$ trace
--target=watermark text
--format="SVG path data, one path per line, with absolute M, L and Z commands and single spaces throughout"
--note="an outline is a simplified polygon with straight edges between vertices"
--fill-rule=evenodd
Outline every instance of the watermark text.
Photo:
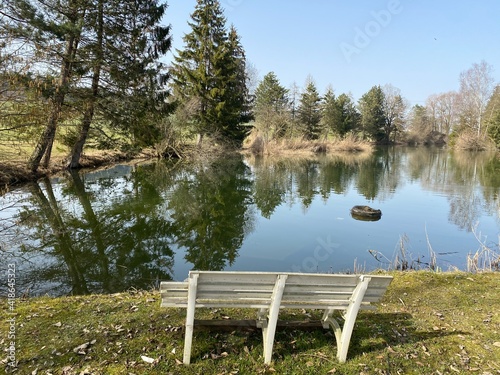
M 7 302 L 8 308 L 7 310 L 8 316 L 5 323 L 6 323 L 8 327 L 7 332 L 7 340 L 5 340 L 7 344 L 7 366 L 13 369 L 17 366 L 16 355 L 16 308 L 16 264 L 8 264 L 7 267 L 6 277 L 7 279 Z
M 391 22 L 394 16 L 399 14 L 404 10 L 400 0 L 390 0 L 387 4 L 387 8 L 379 11 L 371 11 L 370 14 L 372 19 L 365 24 L 364 27 L 357 27 L 354 29 L 355 35 L 352 43 L 344 42 L 340 44 L 340 48 L 348 64 L 352 61 L 353 55 L 359 55 L 364 49 L 368 47 L 371 43 Z

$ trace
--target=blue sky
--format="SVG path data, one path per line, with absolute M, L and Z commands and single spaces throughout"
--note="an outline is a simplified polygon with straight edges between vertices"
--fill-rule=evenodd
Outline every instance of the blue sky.
M 424 104 L 428 96 L 459 89 L 459 73 L 484 60 L 493 66 L 495 82 L 500 82 L 500 1 L 496 0 L 354 0 L 220 0 L 229 25 L 234 24 L 240 35 L 249 60 L 256 68 L 261 78 L 270 71 L 274 71 L 283 86 L 289 88 L 294 82 L 302 88 L 309 74 L 313 77 L 320 93 L 324 93 L 328 85 L 332 86 L 336 94 L 349 93 L 357 100 L 374 85 L 391 84 L 400 89 L 403 96 L 413 104 Z M 174 48 L 183 49 L 183 35 L 191 30 L 187 23 L 196 4 L 196 0 L 167 0 L 169 5 L 165 19 L 173 28 Z

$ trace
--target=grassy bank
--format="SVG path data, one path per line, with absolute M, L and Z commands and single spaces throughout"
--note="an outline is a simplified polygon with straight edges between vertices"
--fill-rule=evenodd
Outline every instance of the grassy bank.
M 57 156 L 52 159 L 50 166 L 46 168 L 41 167 L 36 173 L 31 172 L 27 167 L 27 160 L 9 160 L 0 162 L 0 192 L 8 190 L 9 186 L 14 186 L 14 185 L 36 180 L 41 177 L 55 175 L 63 171 L 67 170 L 65 161 L 67 157 Z M 102 166 L 107 166 L 134 159 L 129 155 L 116 151 L 103 151 L 90 153 L 81 158 L 81 164 L 82 168 L 92 169 Z M 134 157 L 138 159 L 151 158 L 150 153 L 145 152 Z
M 134 291 L 112 295 L 52 298 L 46 297 L 15 300 L 17 374 L 257 374 L 261 373 L 298 374 L 500 374 L 500 273 L 481 274 L 413 272 L 409 273 L 397 273 L 377 312 L 361 312 L 358 317 L 350 347 L 347 364 L 337 363 L 335 339 L 330 332 L 320 329 L 310 331 L 286 329 L 277 332 L 272 366 L 264 366 L 262 356 L 262 337 L 259 331 L 244 331 L 232 332 L 195 330 L 192 365 L 186 367 L 180 364 L 182 360 L 184 309 L 161 309 L 158 292 Z M 255 311 L 225 310 L 204 311 L 196 318 L 255 318 Z M 318 312 L 302 311 L 283 311 L 279 318 L 296 320 L 320 317 Z M 7 301 L 3 299 L 1 341 L 4 347 L 8 346 Z

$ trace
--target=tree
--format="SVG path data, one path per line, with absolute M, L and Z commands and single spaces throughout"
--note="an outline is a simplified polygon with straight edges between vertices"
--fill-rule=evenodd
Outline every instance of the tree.
M 298 110 L 299 120 L 303 128 L 305 139 L 318 139 L 321 133 L 320 122 L 321 118 L 320 105 L 321 99 L 312 78 L 308 78 L 305 91 L 302 93 Z
M 429 111 L 430 120 L 433 128 L 432 131 L 439 132 L 448 136 L 454 128 L 459 126 L 460 96 L 457 92 L 452 91 L 436 95 L 431 95 L 427 100 L 427 107 Z
M 266 143 L 271 139 L 279 138 L 284 135 L 289 122 L 288 109 L 288 91 L 280 83 L 274 72 L 270 72 L 264 76 L 263 80 L 259 84 L 255 92 L 255 104 L 254 108 L 255 118 L 255 126 L 262 135 Z
M 360 119 L 360 115 L 356 108 L 351 96 L 344 93 L 338 96 L 336 100 L 336 104 L 340 115 L 338 128 L 341 130 L 341 135 L 345 135 L 349 132 L 354 131 L 359 125 Z
M 194 107 L 191 125 L 200 143 L 205 135 L 221 135 L 232 140 L 242 141 L 245 131 L 242 124 L 248 109 L 248 91 L 246 83 L 245 55 L 238 36 L 234 27 L 228 32 L 225 25 L 226 21 L 219 1 L 213 0 L 198 0 L 189 24 L 192 30 L 189 34 L 184 36 L 185 47 L 175 58 L 172 70 L 174 92 L 176 103 L 180 108 Z
M 248 81 L 245 52 L 240 40 L 240 38 L 234 26 L 231 27 L 228 34 L 228 41 L 226 55 L 227 63 L 224 65 L 227 70 L 227 87 L 224 92 L 225 112 L 222 117 L 225 120 L 221 124 L 222 135 L 226 138 L 241 143 L 247 134 L 247 130 L 243 125 L 252 119 L 252 115 L 250 105 L 251 100 L 248 87 Z
M 388 144 L 393 136 L 392 141 L 395 141 L 397 134 L 402 132 L 406 114 L 407 108 L 408 107 L 406 102 L 402 97 L 399 89 L 389 84 L 384 86 L 383 91 L 383 107 L 385 120 L 384 131 L 384 141 Z
M 338 127 L 339 122 L 338 120 L 339 116 L 337 104 L 334 92 L 332 88 L 328 86 L 327 92 L 325 93 L 321 107 L 321 124 L 323 129 L 325 129 L 325 137 L 330 130 L 334 134 L 341 134 L 343 130 Z
M 368 92 L 363 95 L 359 101 L 359 107 L 361 115 L 361 129 L 364 134 L 364 136 L 372 139 L 376 141 L 380 141 L 387 140 L 389 135 L 385 133 L 386 119 L 384 112 L 384 94 L 382 88 L 379 86 L 373 86 Z
M 478 136 L 482 135 L 484 131 L 484 115 L 488 101 L 492 94 L 494 87 L 494 79 L 492 75 L 493 67 L 484 61 L 473 64 L 471 68 L 465 71 L 460 74 L 460 94 L 462 98 L 462 115 L 465 126 L 476 131 Z
M 485 121 L 487 125 L 488 134 L 492 139 L 495 143 L 498 148 L 500 148 L 500 85 L 497 85 L 490 99 L 486 108 L 485 115 Z
M 33 77 L 34 85 L 43 94 L 48 115 L 43 129 L 27 165 L 35 173 L 43 160 L 43 166 L 48 166 L 54 141 L 60 124 L 68 120 L 79 125 L 76 132 L 68 131 L 67 143 L 72 149 L 68 164 L 70 168 L 77 167 L 97 109 L 100 116 L 99 120 L 136 139 L 149 135 L 151 127 L 137 126 L 156 113 L 164 101 L 159 93 L 166 78 L 157 59 L 170 48 L 169 27 L 158 26 L 167 6 L 155 0 L 140 0 L 133 2 L 125 0 L 60 0 L 5 0 L 5 6 L 10 21 L 2 26 L 2 35 L 8 36 L 11 47 L 18 46 L 23 53 L 21 58 L 28 67 L 26 75 Z
M 323 99 L 322 110 L 322 123 L 325 128 L 335 134 L 340 136 L 344 136 L 349 132 L 357 128 L 359 121 L 359 114 L 356 109 L 352 99 L 348 94 L 342 94 L 337 97 L 335 97 L 332 87 L 328 89 Z
M 156 0 L 143 0 L 132 2 L 122 0 L 108 1 L 98 0 L 94 8 L 88 11 L 88 28 L 92 30 L 87 37 L 85 47 L 81 52 L 90 59 L 86 68 L 91 72 L 91 84 L 81 90 L 83 114 L 70 155 L 69 169 L 78 167 L 81 154 L 89 132 L 99 98 L 103 98 L 98 109 L 102 118 L 107 120 L 114 129 L 126 134 L 132 134 L 134 141 L 142 145 L 150 145 L 155 141 L 156 124 L 161 121 L 161 117 L 166 111 L 164 86 L 168 78 L 163 65 L 158 59 L 171 48 L 170 26 L 161 26 L 160 22 L 164 16 L 167 5 Z
M 34 70 L 41 69 L 47 66 L 55 73 L 56 77 L 52 77 L 54 83 L 50 84 L 51 89 L 47 93 L 50 105 L 48 109 L 49 114 L 47 123 L 28 162 L 28 167 L 33 171 L 37 170 L 43 157 L 45 167 L 49 164 L 53 144 L 67 94 L 78 69 L 78 62 L 77 55 L 81 38 L 87 4 L 83 1 L 73 0 L 62 1 L 6 0 L 4 5 L 10 21 L 6 31 L 12 41 L 22 45 L 23 50 L 31 56 L 36 57 Z
M 429 112 L 427 107 L 417 104 L 413 106 L 410 112 L 408 121 L 407 126 L 407 130 L 409 134 L 409 143 L 414 143 L 416 144 L 424 142 L 427 137 L 432 131 L 432 125 L 431 121 L 429 117 Z

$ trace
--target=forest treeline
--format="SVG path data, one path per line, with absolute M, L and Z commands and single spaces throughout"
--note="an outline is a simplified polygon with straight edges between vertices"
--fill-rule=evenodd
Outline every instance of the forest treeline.
M 184 45 L 181 50 L 171 51 L 172 32 L 168 22 L 167 2 L 155 0 L 43 0 L 4 0 L 0 8 L 0 153 L 2 161 L 24 157 L 27 169 L 33 173 L 49 165 L 55 147 L 66 153 L 65 167 L 79 168 L 84 149 L 117 149 L 131 154 L 145 148 L 152 148 L 161 157 L 181 156 L 186 145 L 202 147 L 204 143 L 240 147 L 247 138 L 254 150 L 262 152 L 271 142 L 294 139 L 323 142 L 351 137 L 373 143 L 452 144 L 459 148 L 479 150 L 491 147 L 500 147 L 500 86 L 494 84 L 491 65 L 482 60 L 460 74 L 460 90 L 431 96 L 424 105 L 411 106 L 399 89 L 389 84 L 374 86 L 357 101 L 348 93 L 337 94 L 332 86 L 321 95 L 312 76 L 308 78 L 301 90 L 295 83 L 290 89 L 283 86 L 274 72 L 269 72 L 258 82 L 254 67 L 247 61 L 244 48 L 236 28 L 227 24 L 220 2 L 215 0 L 198 0 L 189 22 L 191 31 L 183 37 Z M 169 67 L 163 62 L 166 55 L 173 52 L 175 57 Z

